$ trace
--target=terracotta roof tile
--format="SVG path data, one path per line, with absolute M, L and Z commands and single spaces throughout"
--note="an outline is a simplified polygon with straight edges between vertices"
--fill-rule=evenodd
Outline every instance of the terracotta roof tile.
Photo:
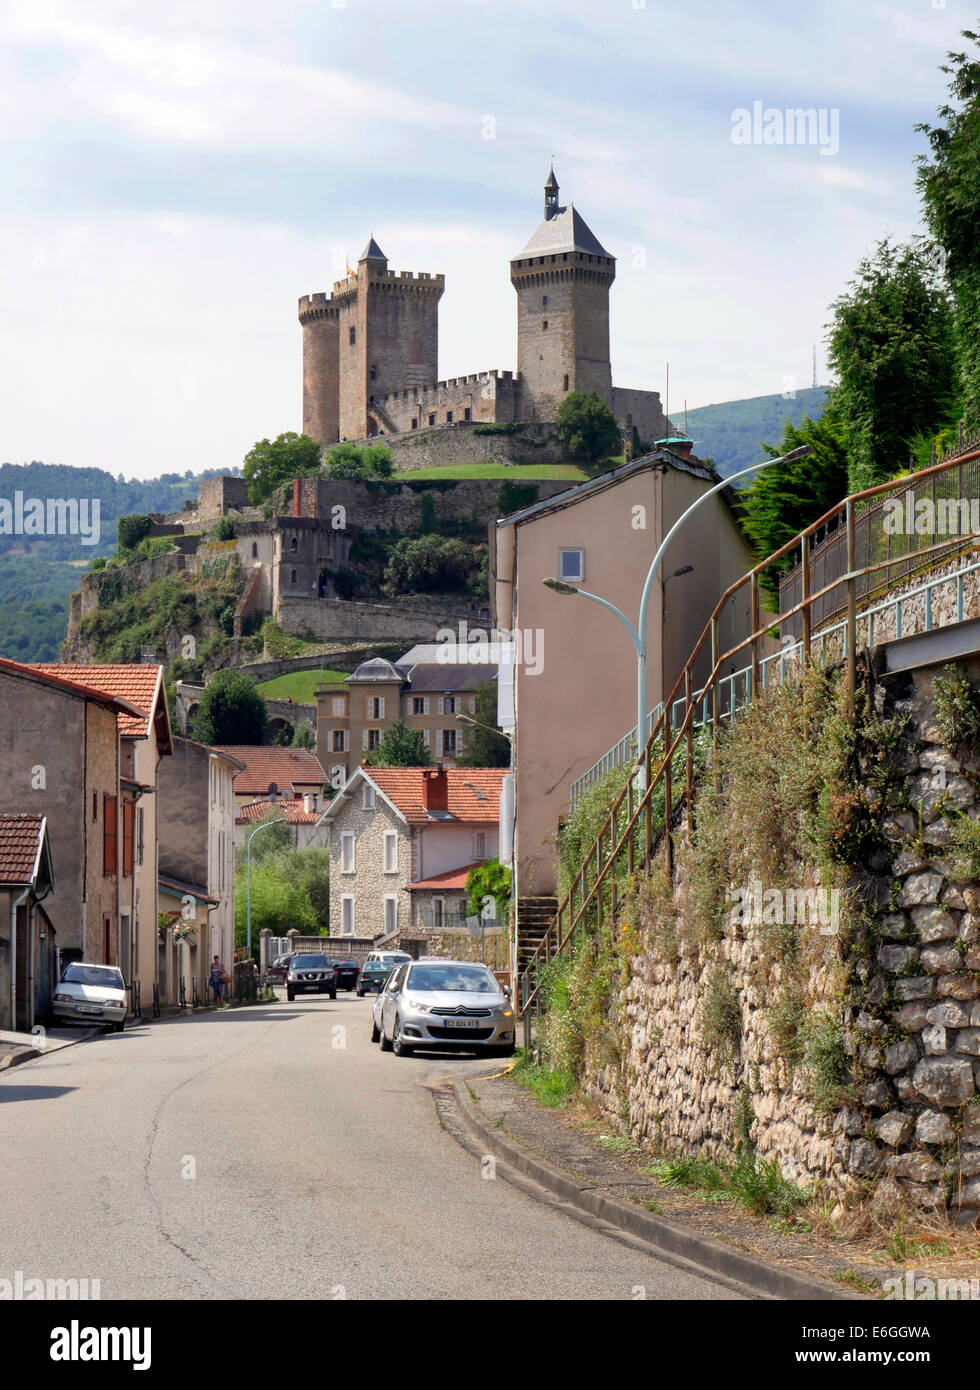
M 4 672 L 20 673 L 51 684 L 58 688 L 67 690 L 78 696 L 96 701 L 106 707 L 115 709 L 119 716 L 128 713 L 123 704 L 115 697 L 102 690 L 94 688 L 76 679 L 70 679 L 40 669 L 37 665 L 15 662 L 5 658 L 0 658 L 0 675 Z
M 276 814 L 290 824 L 315 824 L 319 819 L 320 813 L 304 811 L 303 801 L 299 799 L 289 800 L 275 800 L 265 799 L 240 807 L 236 820 L 236 824 L 261 821 L 269 815 Z
M 500 789 L 506 769 L 478 769 L 457 767 L 446 769 L 448 811 L 453 818 L 460 822 L 496 824 L 499 820 Z M 423 787 L 423 768 L 389 768 L 366 766 L 361 769 L 411 823 L 428 824 L 433 820 L 425 810 Z
M 25 885 L 33 881 L 44 817 L 40 815 L 0 815 L 0 883 L 15 885 Z
M 467 880 L 470 870 L 485 861 L 475 861 L 475 862 L 408 885 L 409 891 L 429 889 L 465 889 Z
M 229 754 L 244 764 L 244 770 L 236 774 L 234 785 L 235 794 L 262 797 L 268 792 L 270 785 L 274 783 L 279 791 L 287 788 L 313 786 L 321 789 L 328 781 L 327 775 L 315 755 L 307 749 L 283 748 L 274 746 L 214 745 L 216 752 Z
M 131 737 L 147 737 L 150 717 L 154 715 L 161 668 L 155 664 L 130 664 L 78 665 L 62 663 L 30 663 L 30 669 L 81 684 L 126 701 L 144 711 L 143 718 L 121 713 L 118 717 L 119 733 Z

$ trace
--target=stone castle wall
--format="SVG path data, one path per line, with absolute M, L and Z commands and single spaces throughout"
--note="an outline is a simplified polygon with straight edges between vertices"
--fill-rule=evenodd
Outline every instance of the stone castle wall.
M 455 629 L 460 621 L 466 620 L 472 626 L 485 622 L 486 609 L 452 597 L 430 602 L 414 598 L 385 603 L 374 603 L 326 598 L 280 596 L 276 620 L 287 634 L 302 636 L 312 633 L 315 640 L 354 640 L 368 642 L 403 642 L 407 645 L 436 642 L 438 630 L 448 627 Z

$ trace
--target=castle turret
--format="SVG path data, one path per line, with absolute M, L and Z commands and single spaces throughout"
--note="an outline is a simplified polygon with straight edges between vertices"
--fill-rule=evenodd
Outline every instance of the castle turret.
M 323 445 L 338 442 L 340 409 L 338 343 L 339 311 L 332 298 L 320 293 L 301 298 L 299 302 L 299 318 L 303 332 L 303 384 L 302 431 Z
M 545 186 L 545 218 L 522 252 L 511 260 L 511 281 L 518 295 L 518 369 L 520 381 L 519 419 L 530 421 L 554 421 L 559 402 L 571 391 L 596 391 L 609 405 L 613 404 L 609 342 L 609 290 L 615 277 L 615 259 L 604 249 L 572 204 L 562 208 L 558 203 L 559 187 L 552 168 Z

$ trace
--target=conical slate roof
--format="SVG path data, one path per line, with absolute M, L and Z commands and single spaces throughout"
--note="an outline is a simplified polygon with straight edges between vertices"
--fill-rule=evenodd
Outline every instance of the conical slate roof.
M 553 254 L 557 252 L 577 251 L 609 258 L 609 253 L 599 242 L 572 203 L 566 207 L 557 209 L 554 216 L 542 222 L 517 259 L 531 255 Z
M 380 260 L 387 261 L 387 258 L 372 236 L 359 258 L 359 262 L 367 260 Z

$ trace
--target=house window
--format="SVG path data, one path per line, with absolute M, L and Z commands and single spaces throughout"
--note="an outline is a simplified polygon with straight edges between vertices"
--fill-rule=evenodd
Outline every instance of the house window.
M 337 752 L 342 752 L 346 751 L 346 731 L 342 730 L 334 730 L 332 733 L 332 751 Z
M 428 417 L 428 423 L 431 427 L 435 425 L 435 413 L 430 413 Z
M 446 413 L 446 423 L 453 423 L 453 413 L 450 409 Z
M 367 749 L 370 751 L 378 747 L 381 737 L 381 731 L 377 729 L 365 731 L 367 736 Z
M 377 720 L 384 719 L 385 715 L 385 697 L 369 697 L 368 702 L 368 718 Z
M 397 931 L 398 907 L 397 897 L 391 895 L 386 895 L 384 902 L 384 929 L 386 936 Z
M 375 794 L 375 788 L 365 782 L 362 786 L 362 809 L 369 810 L 374 810 L 376 805 Z
M 443 735 L 442 740 L 442 753 L 446 756 L 455 756 L 457 749 L 457 729 L 448 729 L 442 731 Z
M 560 580 L 567 582 L 580 582 L 584 580 L 584 550 L 580 548 L 559 548 L 558 555 L 558 576 Z
M 396 873 L 398 868 L 397 831 L 385 831 L 384 836 L 383 865 L 383 872 L 387 874 Z
M 356 342 L 356 328 L 352 326 L 349 329 L 349 345 L 353 346 Z
M 355 899 L 353 895 L 343 895 L 341 902 L 341 928 L 342 934 L 353 935 L 355 928 Z
M 355 836 L 353 832 L 341 832 L 341 872 L 346 874 L 355 873 Z
M 467 407 L 464 410 L 464 421 L 471 421 L 471 408 Z
M 117 870 L 117 797 L 105 795 L 103 799 L 103 812 L 104 816 L 103 825 L 103 871 L 106 876 L 115 875 Z
M 486 839 L 485 832 L 475 832 L 473 838 L 473 856 L 475 860 L 480 860 L 486 858 L 486 852 L 485 843 Z
M 125 801 L 122 808 L 123 854 L 122 873 L 127 876 L 132 876 L 134 860 L 134 820 L 135 806 L 132 801 Z
M 432 900 L 432 924 L 434 928 L 441 929 L 445 924 L 445 899 L 441 897 L 437 897 Z
M 411 421 L 411 429 L 416 430 L 418 427 L 418 418 L 414 417 Z
M 345 701 L 344 697 L 335 697 L 332 701 L 332 713 L 334 717 L 343 717 L 345 713 Z
M 448 695 L 443 698 L 443 708 L 442 712 L 446 714 L 454 714 L 459 712 L 459 701 L 457 696 Z
M 412 713 L 415 715 L 423 715 L 427 713 L 427 698 L 423 697 L 412 697 Z

